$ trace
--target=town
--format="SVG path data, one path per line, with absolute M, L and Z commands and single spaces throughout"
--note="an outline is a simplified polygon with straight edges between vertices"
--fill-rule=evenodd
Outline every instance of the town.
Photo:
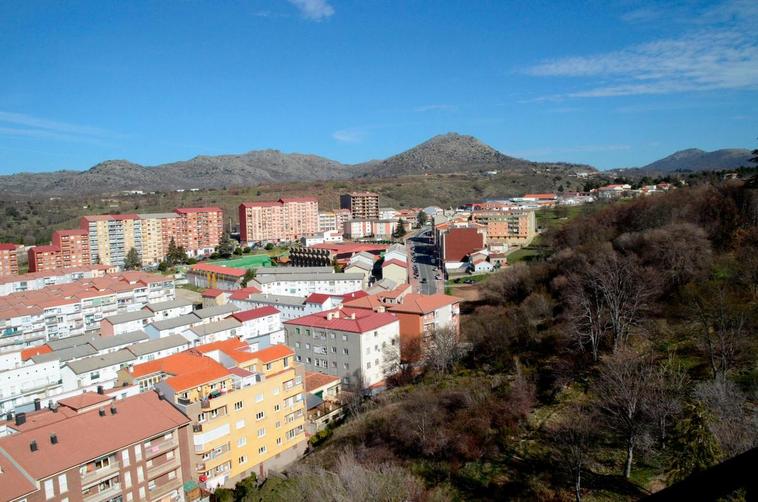
M 471 203 L 456 209 L 433 207 L 398 210 L 382 206 L 376 192 L 348 192 L 340 197 L 340 209 L 320 212 L 316 197 L 304 197 L 244 203 L 239 206 L 239 228 L 231 236 L 225 231 L 223 211 L 218 207 L 178 208 L 172 213 L 84 215 L 77 229 L 53 231 L 51 244 L 27 247 L 8 243 L 0 245 L 0 413 L 0 447 L 6 454 L 0 466 L 19 480 L 0 489 L 4 498 L 34 500 L 76 490 L 85 501 L 106 500 L 121 494 L 125 500 L 201 500 L 220 487 L 230 487 L 253 474 L 260 480 L 297 460 L 307 450 L 309 438 L 342 420 L 347 402 L 383 392 L 388 376 L 421 363 L 436 336 L 458 337 L 460 330 L 460 298 L 446 293 L 445 281 L 491 273 L 508 266 L 508 252 L 529 244 L 538 233 L 535 211 L 560 205 L 574 206 L 609 196 L 629 196 L 629 186 L 608 186 L 590 193 L 528 194 L 518 198 Z M 84 436 L 90 447 L 81 452 L 74 447 Z M 19 274 L 25 253 L 29 272 Z

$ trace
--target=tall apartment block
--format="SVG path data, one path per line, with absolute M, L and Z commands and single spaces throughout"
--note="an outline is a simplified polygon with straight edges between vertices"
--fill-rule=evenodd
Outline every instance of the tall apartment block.
M 18 275 L 18 259 L 17 254 L 19 245 L 11 243 L 0 243 L 0 276 Z
M 371 192 L 353 192 L 340 195 L 340 207 L 343 209 L 350 209 L 353 219 L 379 219 L 379 194 Z
M 202 487 L 211 490 L 221 486 L 230 487 L 243 478 L 255 473 L 259 478 L 265 477 L 270 469 L 279 470 L 301 456 L 306 447 L 305 426 L 304 370 L 302 365 L 295 362 L 295 353 L 284 345 L 276 345 L 254 352 L 241 340 L 235 338 L 199 346 L 190 350 L 121 370 L 124 383 L 138 385 L 142 388 L 154 386 L 192 420 L 192 452 L 188 463 L 193 477 Z
M 482 225 L 486 225 L 488 240 L 491 242 L 500 242 L 512 245 L 523 245 L 529 243 L 536 234 L 536 219 L 534 210 L 513 210 L 511 211 L 474 211 L 472 214 L 473 221 Z
M 118 400 L 104 394 L 86 393 L 60 401 L 51 408 L 17 415 L 3 425 L 13 433 L 0 439 L 0 500 L 19 502 L 79 501 L 90 502 L 121 501 L 125 502 L 187 500 L 183 484 L 190 480 L 189 419 L 154 391 Z
M 174 210 L 179 216 L 179 224 L 177 228 L 179 232 L 179 237 L 176 241 L 177 246 L 183 246 L 190 256 L 207 255 L 211 254 L 222 239 L 224 225 L 222 208 L 217 207 L 197 207 L 193 208 L 181 208 Z
M 78 229 L 70 230 L 57 230 L 53 232 L 51 245 L 45 246 L 38 246 L 30 248 L 28 252 L 28 260 L 29 272 L 44 272 L 62 269 L 86 267 L 92 263 L 89 244 L 89 239 L 87 231 Z
M 321 232 L 336 230 L 342 233 L 346 221 L 350 220 L 352 216 L 349 209 L 335 209 L 337 210 L 323 212 L 319 212 L 319 226 L 318 231 Z
M 318 200 L 314 197 L 304 197 L 300 198 L 282 198 L 276 201 L 247 202 L 240 205 L 239 210 L 241 241 L 249 243 L 268 241 L 294 241 L 305 235 L 313 234 L 319 231 L 319 223 Z

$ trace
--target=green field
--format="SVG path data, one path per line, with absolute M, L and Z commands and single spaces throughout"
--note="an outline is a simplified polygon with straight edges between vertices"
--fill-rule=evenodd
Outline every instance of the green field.
M 210 263 L 228 267 L 241 268 L 254 268 L 271 266 L 271 259 L 268 255 L 262 254 L 252 255 L 231 259 L 210 261 Z

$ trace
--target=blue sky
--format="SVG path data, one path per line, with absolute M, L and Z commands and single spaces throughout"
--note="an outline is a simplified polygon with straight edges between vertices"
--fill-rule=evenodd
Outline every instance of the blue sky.
M 745 0 L 719 2 L 551 1 L 232 0 L 68 1 L 11 0 L 0 3 L 0 173 L 88 168 L 104 159 L 128 159 L 148 166 L 205 154 L 237 153 L 264 148 L 321 155 L 349 163 L 390 156 L 437 134 L 453 131 L 474 135 L 504 153 L 540 161 L 557 160 L 589 163 L 603 169 L 641 165 L 684 148 L 756 147 L 758 139 L 758 2 Z

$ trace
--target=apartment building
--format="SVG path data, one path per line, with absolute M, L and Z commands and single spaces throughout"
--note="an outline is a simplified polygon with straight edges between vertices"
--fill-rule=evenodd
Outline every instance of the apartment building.
M 102 394 L 88 393 L 62 400 L 54 408 L 16 416 L 7 426 L 16 432 L 0 439 L 0 499 L 5 501 L 48 502 L 82 501 L 87 502 L 114 501 L 159 501 L 186 500 L 183 485 L 190 477 L 189 419 L 155 392 L 147 392 L 116 401 L 113 397 Z
M 513 210 L 511 211 L 474 211 L 472 214 L 472 220 L 476 223 L 486 226 L 488 242 L 501 243 L 511 245 L 525 245 L 529 243 L 536 234 L 536 224 L 535 211 L 531 210 Z
M 350 210 L 353 219 L 379 219 L 379 195 L 376 193 L 364 191 L 366 192 L 352 192 L 340 195 L 340 208 Z
M 344 222 L 352 218 L 352 215 L 350 209 L 337 209 L 331 211 L 319 212 L 319 225 L 318 232 L 337 231 L 341 234 L 345 223 Z
M 184 245 L 181 233 L 181 218 L 179 214 L 175 212 L 167 213 L 149 213 L 139 214 L 141 233 L 141 239 L 142 247 L 138 250 L 143 264 L 149 264 L 161 262 L 167 254 L 170 242 L 173 237 L 175 241 L 176 246 Z
M 221 241 L 224 231 L 223 209 L 217 207 L 197 207 L 193 208 L 179 208 L 174 211 L 181 217 L 177 227 L 178 237 L 175 241 L 177 246 L 182 246 L 190 256 L 207 256 L 214 252 L 215 248 Z M 163 238 L 168 236 L 164 230 Z
M 60 269 L 43 272 L 31 272 L 15 276 L 4 276 L 0 277 L 0 297 L 17 292 L 32 291 L 41 289 L 47 286 L 70 283 L 82 279 L 90 279 L 104 276 L 109 273 L 115 273 L 116 269 L 103 265 L 92 265 L 88 266 L 67 269 Z
M 28 251 L 28 260 L 29 272 L 46 272 L 64 269 L 85 267 L 91 265 L 91 255 L 89 247 L 89 239 L 86 231 L 78 229 L 71 230 L 57 230 L 53 232 L 51 245 L 31 247 Z
M 45 399 L 49 396 L 61 391 L 61 384 L 60 365 L 57 361 L 53 360 L 36 363 L 30 359 L 25 360 L 21 350 L 7 353 L 0 353 L 0 413 L 4 414 L 23 406 L 32 404 L 37 399 Z
M 275 267 L 258 273 L 254 279 L 248 283 L 265 294 L 278 295 L 298 296 L 305 297 L 313 293 L 321 293 L 333 295 L 341 295 L 362 289 L 363 274 L 351 273 L 336 273 L 332 267 Z
M 360 239 L 370 237 L 377 239 L 390 239 L 397 228 L 398 224 L 398 219 L 391 220 L 379 219 L 353 219 L 345 222 L 343 227 L 344 237 L 351 239 Z
M 249 244 L 263 242 L 295 241 L 303 236 L 313 234 L 319 231 L 319 223 L 318 200 L 314 197 L 303 197 L 299 198 L 282 198 L 276 201 L 246 202 L 239 205 L 240 232 L 241 242 Z
M 0 352 L 42 344 L 53 339 L 88 333 L 97 333 L 100 328 L 100 321 L 107 316 L 141 309 L 147 304 L 175 299 L 175 285 L 173 279 L 160 275 L 141 272 L 125 272 L 92 279 L 83 279 L 66 284 L 53 285 L 34 291 L 17 292 L 0 298 Z
M 336 308 L 312 314 L 284 322 L 287 338 L 287 345 L 293 348 L 297 356 L 297 361 L 304 364 L 306 371 L 313 371 L 339 377 L 345 384 L 360 385 L 365 389 L 375 388 L 381 385 L 385 377 L 385 367 L 398 359 L 400 354 L 399 321 L 395 314 L 340 306 Z
M 436 242 L 438 246 L 441 258 L 447 268 L 458 268 L 463 263 L 465 258 L 474 252 L 483 249 L 487 242 L 487 232 L 486 227 L 482 225 L 464 223 L 462 224 L 442 224 L 436 226 Z
M 233 486 L 237 481 L 254 473 L 260 478 L 265 477 L 271 469 L 281 469 L 301 456 L 307 444 L 304 432 L 305 421 L 304 376 L 303 366 L 295 362 L 294 351 L 283 345 L 275 345 L 259 351 L 250 351 L 248 345 L 238 339 L 230 339 L 122 370 L 122 380 L 128 385 L 137 385 L 146 390 L 155 387 L 191 419 L 192 426 L 190 466 L 193 478 L 207 490 Z
M 18 265 L 18 258 L 17 256 L 19 245 L 11 243 L 0 243 L 0 277 L 4 276 L 17 275 L 19 274 Z
M 266 348 L 272 345 L 286 343 L 286 338 L 282 324 L 282 319 L 281 312 L 276 308 L 269 305 L 233 313 L 231 317 L 240 322 L 242 326 L 238 331 L 238 336 L 250 346 L 251 350 L 255 351 Z

